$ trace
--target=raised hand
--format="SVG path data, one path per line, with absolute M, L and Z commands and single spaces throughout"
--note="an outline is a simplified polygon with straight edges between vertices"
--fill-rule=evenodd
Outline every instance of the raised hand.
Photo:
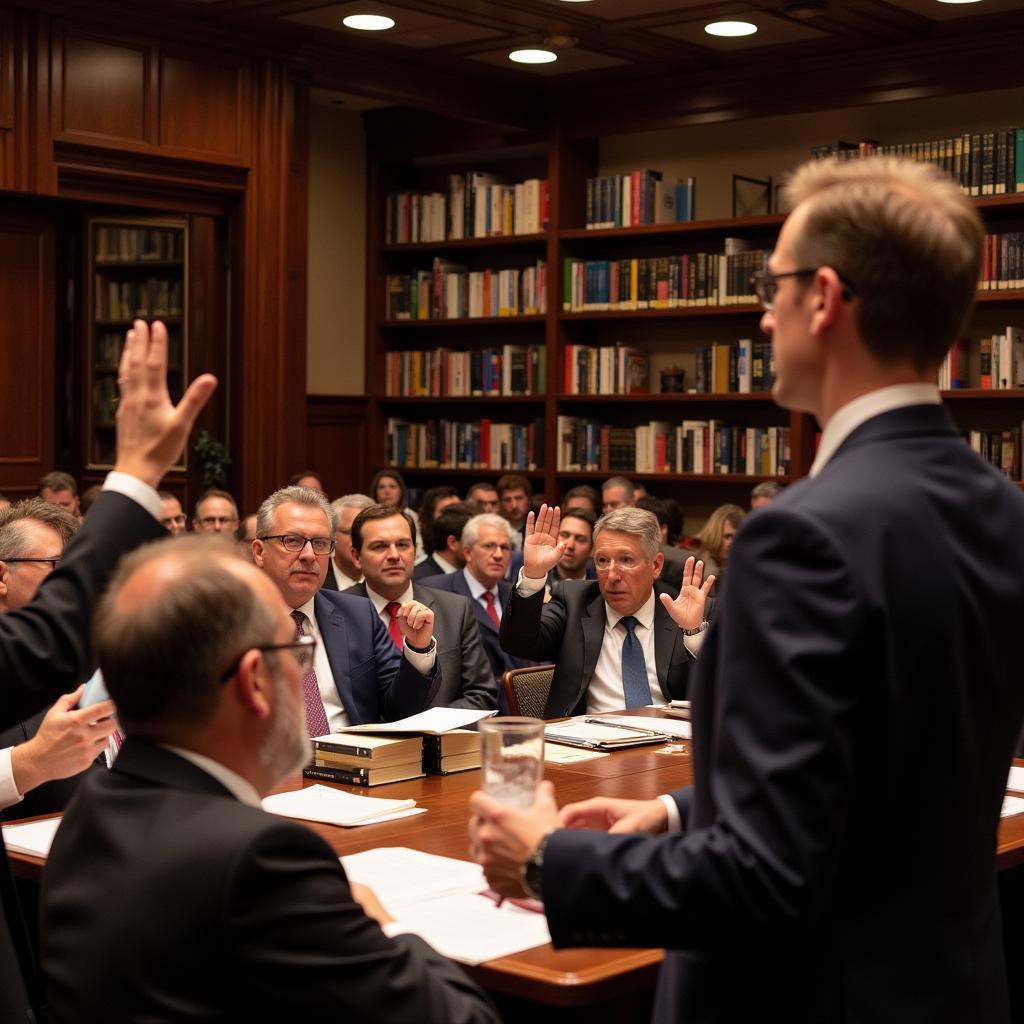
M 716 578 L 713 574 L 702 580 L 704 563 L 689 556 L 684 565 L 682 586 L 678 596 L 674 599 L 664 594 L 660 595 L 660 599 L 669 615 L 681 629 L 696 629 L 704 619 L 706 598 Z
M 397 617 L 399 628 L 408 643 L 417 648 L 425 648 L 430 646 L 434 621 L 434 612 L 428 607 L 420 602 L 414 600 L 404 604 L 398 609 Z
M 536 516 L 532 511 L 527 516 L 523 549 L 524 560 L 523 569 L 524 576 L 534 579 L 543 579 L 560 560 L 564 552 L 564 542 L 557 541 L 560 521 L 560 507 L 543 504 Z

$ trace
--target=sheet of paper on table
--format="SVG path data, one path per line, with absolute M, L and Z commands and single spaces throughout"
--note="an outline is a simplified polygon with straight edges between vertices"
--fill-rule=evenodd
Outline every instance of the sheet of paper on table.
M 442 954 L 460 962 L 473 965 L 545 944 L 551 940 L 544 915 L 506 903 L 499 908 L 493 899 L 482 894 L 488 888 L 482 869 L 474 863 L 428 854 L 402 847 L 385 847 L 342 857 L 341 861 L 350 880 L 370 886 L 397 921 L 424 939 Z
M 337 731 L 344 733 L 370 733 L 374 734 L 413 733 L 436 735 L 463 728 L 484 718 L 496 715 L 496 710 L 479 710 L 458 708 L 434 707 L 415 715 L 388 723 L 374 723 L 345 727 Z
M 1007 795 L 1004 799 L 1002 806 L 1000 817 L 1005 817 L 1015 815 L 1020 813 L 1024 813 L 1024 798 Z
M 544 748 L 544 760 L 554 763 L 567 764 L 586 761 L 609 756 L 607 752 L 577 748 L 558 744 L 546 738 Z
M 1017 767 L 1015 766 L 1010 768 L 1006 789 L 1024 793 L 1024 767 Z
M 47 858 L 51 845 L 63 817 L 58 817 L 17 824 L 3 824 L 3 837 L 8 852 L 15 852 Z
M 399 800 L 378 798 L 354 794 L 327 786 L 313 785 L 302 789 L 272 795 L 265 798 L 262 803 L 264 810 L 283 816 L 347 827 L 378 823 L 425 812 L 427 808 L 418 808 L 413 799 Z
M 691 739 L 691 722 L 676 719 L 668 720 L 656 718 L 633 716 L 601 715 L 601 720 L 609 722 L 630 725 L 666 735 L 672 737 L 683 739 Z

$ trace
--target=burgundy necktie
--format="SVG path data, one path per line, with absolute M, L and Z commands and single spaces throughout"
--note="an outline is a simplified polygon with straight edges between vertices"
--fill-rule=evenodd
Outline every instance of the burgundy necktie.
M 493 593 L 489 591 L 485 591 L 482 595 L 486 605 L 486 613 L 493 623 L 496 629 L 500 629 L 500 622 L 495 603 L 495 599 Z
M 313 663 L 311 663 L 309 669 L 303 676 L 303 690 L 307 727 L 310 737 L 316 737 L 327 735 L 330 731 L 324 704 L 319 691 L 317 678 Z M 296 625 L 295 639 L 305 635 L 304 625 L 306 620 L 305 614 L 297 609 L 291 613 Z
M 389 617 L 388 627 L 389 633 L 396 647 L 401 651 L 403 647 L 403 636 L 398 621 L 398 613 L 400 606 L 399 602 L 392 601 L 387 603 L 385 607 Z

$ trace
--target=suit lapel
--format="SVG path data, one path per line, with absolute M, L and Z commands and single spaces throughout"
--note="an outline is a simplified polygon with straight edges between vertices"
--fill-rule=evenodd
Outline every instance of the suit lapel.
M 348 625 L 340 610 L 333 605 L 329 600 L 318 593 L 314 600 L 314 611 L 335 684 L 344 707 L 349 715 L 351 724 L 363 724 L 354 720 L 357 706 L 351 688 L 348 631 Z
M 599 592 L 585 609 L 581 622 L 584 646 L 583 655 L 583 668 L 581 677 L 583 687 L 577 698 L 579 700 L 593 676 L 603 643 L 606 620 L 604 601 Z
M 676 645 L 680 643 L 680 631 L 663 606 L 656 590 L 655 595 L 654 633 L 657 678 L 666 702 L 671 700 L 667 683 L 669 668 L 676 653 Z

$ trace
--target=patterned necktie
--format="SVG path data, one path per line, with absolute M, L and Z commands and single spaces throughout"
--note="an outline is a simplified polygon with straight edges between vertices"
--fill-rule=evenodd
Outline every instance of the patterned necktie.
M 495 599 L 493 593 L 486 590 L 482 596 L 485 602 L 486 607 L 485 609 L 486 613 L 493 623 L 496 629 L 500 629 L 500 622 L 495 603 Z
M 310 737 L 316 737 L 327 735 L 330 730 L 324 705 L 319 691 L 317 678 L 312 661 L 308 670 L 303 676 L 303 690 L 307 727 Z M 305 614 L 298 610 L 293 610 L 291 614 L 296 626 L 295 639 L 305 635 L 304 625 L 306 620 Z
M 391 601 L 386 604 L 385 608 L 389 616 L 388 629 L 390 635 L 393 642 L 398 649 L 402 651 L 403 645 L 403 637 L 397 618 L 400 607 L 399 602 Z
M 648 706 L 651 702 L 651 694 L 642 646 L 635 632 L 638 620 L 633 616 L 624 616 L 620 621 L 627 633 L 622 649 L 621 660 L 621 670 L 626 708 Z

